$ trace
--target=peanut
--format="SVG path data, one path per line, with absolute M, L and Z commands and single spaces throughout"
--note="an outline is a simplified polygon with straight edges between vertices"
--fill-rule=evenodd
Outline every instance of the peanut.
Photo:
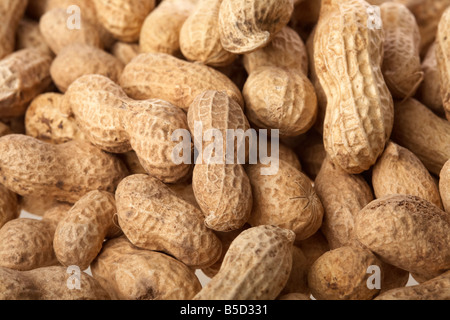
M 59 145 L 48 144 L 27 136 L 14 134 L 0 138 L 0 170 L 3 184 L 9 189 L 23 196 L 28 195 L 54 198 L 54 199 L 73 203 L 80 199 L 86 193 L 93 190 L 102 190 L 113 192 L 120 180 L 126 176 L 127 172 L 122 162 L 113 156 L 105 153 L 88 144 L 74 141 Z
M 120 235 L 120 228 L 116 227 L 117 223 L 114 219 L 116 212 L 115 200 L 113 194 L 102 191 L 93 191 L 88 193 L 79 200 L 75 204 L 57 226 L 54 237 L 53 244 L 56 256 L 58 260 L 62 265 L 67 266 L 75 265 L 83 270 L 88 268 L 92 261 L 96 258 L 102 247 L 103 242 L 106 237 L 112 237 Z
M 310 289 L 309 289 L 307 280 L 309 268 L 308 260 L 302 250 L 298 247 L 294 245 L 293 250 L 292 267 L 291 272 L 289 278 L 280 295 L 295 293 L 310 294 Z
M 162 253 L 145 250 L 140 250 L 132 245 L 126 238 L 123 237 L 107 241 L 98 257 L 94 262 L 91 267 L 94 278 L 106 289 L 113 299 L 138 300 L 186 300 L 191 299 L 201 288 L 200 282 L 192 271 L 182 263 Z
M 449 243 L 450 219 L 441 209 L 423 199 L 414 196 L 404 195 L 389 195 L 372 202 L 356 215 L 355 224 L 355 233 L 358 241 L 380 257 L 383 261 L 410 272 L 419 274 L 425 278 L 430 279 L 449 269 L 450 265 Z
M 370 168 L 381 154 L 390 135 L 393 124 L 393 105 L 392 98 L 381 74 L 381 65 L 383 58 L 383 30 L 371 29 L 367 28 L 368 14 L 368 4 L 361 0 L 329 0 L 322 2 L 321 14 L 317 27 L 314 39 L 314 53 L 315 69 L 328 101 L 324 125 L 324 141 L 325 147 L 333 162 L 349 173 L 357 174 Z
M 48 54 L 53 54 L 51 50 L 46 43 L 40 31 L 38 22 L 24 18 L 20 22 L 18 26 L 16 36 L 17 40 L 16 45 L 16 50 L 19 50 L 29 48 L 34 48 L 39 49 Z
M 415 99 L 409 99 L 403 102 L 395 104 L 395 120 L 392 138 L 395 142 L 413 152 L 422 162 L 431 173 L 438 175 L 446 161 L 450 158 L 450 124 L 449 122 L 436 116 L 435 114 Z
M 355 241 L 354 237 L 355 219 L 356 214 L 374 199 L 372 190 L 362 176 L 349 174 L 333 163 L 328 156 L 324 162 L 315 180 L 315 190 L 323 205 L 324 209 L 324 219 L 321 229 L 327 240 L 332 250 L 340 247 L 354 245 Z
M 102 50 L 95 47 L 83 44 L 76 43 L 67 46 L 60 51 L 54 60 L 50 69 L 50 73 L 54 82 L 60 91 L 64 93 L 73 82 L 84 75 L 94 74 L 106 76 L 117 83 L 123 70 L 124 66 L 118 59 Z
M 128 64 L 129 62 L 139 54 L 139 45 L 137 44 L 131 44 L 119 41 L 115 43 L 111 49 L 111 53 L 124 65 Z
M 264 2 L 253 0 L 246 1 L 232 0 L 223 0 L 219 12 L 219 26 L 221 43 L 225 50 L 238 54 L 248 53 L 256 50 L 269 44 L 275 34 L 281 30 L 288 23 L 293 11 L 293 0 L 268 0 Z
M 2 185 L 0 183 L 0 230 L 7 222 L 16 218 L 19 216 L 19 208 L 17 196 Z
M 297 136 L 309 130 L 316 121 L 317 109 L 317 99 L 315 94 L 313 85 L 303 73 L 275 67 L 262 67 L 251 73 L 244 87 L 243 93 L 246 104 L 246 114 L 250 122 L 259 128 L 276 129 L 280 129 L 280 137 L 288 137 Z
M 171 190 L 181 198 L 192 205 L 200 209 L 200 208 L 195 197 L 195 196 L 192 184 L 185 182 L 181 182 L 183 183 L 173 184 L 167 184 L 170 190 Z
M 450 47 L 448 38 L 450 37 L 450 9 L 447 9 L 443 14 L 440 21 L 437 34 L 436 45 L 436 56 L 437 62 L 439 69 L 441 89 L 441 96 L 447 119 L 450 121 L 450 55 Z
M 19 202 L 21 210 L 23 210 L 34 215 L 43 216 L 49 210 L 61 203 L 56 200 L 52 198 L 39 196 L 22 196 Z
M 275 299 L 279 294 L 288 280 L 292 265 L 292 246 L 295 236 L 293 232 L 279 227 L 265 225 L 248 229 L 240 234 L 232 243 L 225 256 L 219 272 L 193 299 L 198 300 L 262 300 Z
M 0 117 L 16 117 L 24 115 L 29 102 L 36 96 L 48 88 L 51 82 L 50 72 L 51 56 L 37 49 L 23 49 L 12 54 L 0 61 Z
M 261 164 L 251 165 L 246 169 L 252 187 L 253 201 L 253 207 L 249 222 L 252 226 L 265 225 L 270 224 L 295 231 L 297 241 L 305 239 L 311 236 L 319 229 L 322 222 L 323 212 L 323 208 L 318 197 L 314 191 L 311 180 L 305 175 L 284 161 L 279 161 L 279 171 L 273 175 L 262 175 L 261 170 L 265 165 Z
M 200 210 L 185 201 L 175 194 L 159 180 L 145 175 L 133 175 L 126 178 L 120 183 L 116 192 L 116 202 L 120 226 L 124 233 L 133 244 L 143 249 L 160 251 L 170 254 L 189 266 L 200 268 L 210 266 L 219 259 L 221 251 L 221 243 L 211 230 L 205 228 L 203 215 Z
M 98 75 L 87 75 L 76 80 L 69 88 L 64 97 L 64 107 L 70 110 L 67 114 L 73 114 L 80 129 L 94 145 L 108 152 L 121 153 L 134 150 L 145 170 L 150 174 L 166 182 L 172 183 L 181 179 L 189 172 L 190 164 L 185 163 L 177 164 L 172 161 L 172 151 L 178 143 L 171 140 L 172 133 L 178 129 L 188 129 L 186 116 L 182 110 L 165 101 L 159 100 L 136 101 L 129 98 L 120 87 L 108 78 Z
M 183 24 L 180 33 L 180 45 L 181 51 L 186 58 L 192 61 L 196 61 L 213 66 L 223 66 L 228 65 L 236 59 L 236 55 L 225 50 L 222 46 L 220 41 L 219 26 L 218 24 L 219 10 L 222 0 L 200 0 L 192 13 Z
M 413 96 L 423 79 L 423 73 L 421 69 L 420 52 L 420 36 L 419 29 L 414 16 L 405 5 L 388 2 L 381 5 L 381 17 L 385 33 L 384 48 L 384 57 L 382 67 L 384 78 L 388 87 L 394 98 L 401 99 Z
M 156 98 L 165 100 L 187 111 L 189 107 L 197 96 L 207 90 L 225 91 L 234 100 L 242 107 L 244 105 L 242 96 L 238 88 L 225 76 L 221 73 L 204 65 L 191 63 L 178 59 L 166 54 L 150 54 L 141 54 L 126 66 L 120 80 L 120 85 L 131 98 L 140 100 L 145 99 Z
M 81 273 L 80 280 L 80 290 L 71 290 L 66 284 L 70 279 L 65 267 L 56 266 L 40 268 L 28 271 L 18 271 L 0 267 L 0 300 L 109 300 L 110 298 L 107 293 L 94 278 L 85 273 Z
M 0 59 L 2 59 L 6 56 L 10 54 L 14 51 L 15 43 L 15 33 L 21 19 L 25 12 L 27 6 L 28 0 L 3 0 L 0 4 L 0 19 L 2 22 L 0 28 Z
M 112 1 L 106 0 L 94 0 L 94 2 L 98 18 L 102 25 L 118 40 L 128 42 L 133 42 L 139 39 L 140 32 L 145 19 L 155 6 L 155 0 L 116 0 Z
M 180 32 L 183 25 L 186 20 L 193 11 L 198 0 L 165 0 L 148 15 L 143 24 L 140 35 L 140 52 L 145 53 L 163 53 L 173 55 L 177 54 L 180 49 Z
M 445 210 L 450 213 L 450 158 L 446 163 L 441 171 L 440 176 L 439 186 L 440 192 Z
M 432 177 L 428 171 L 418 158 L 410 151 L 392 142 L 390 142 L 374 167 L 372 178 L 372 183 L 376 197 L 381 198 L 390 194 L 403 194 L 417 196 L 430 202 L 441 208 L 442 204 L 440 197 L 438 188 Z

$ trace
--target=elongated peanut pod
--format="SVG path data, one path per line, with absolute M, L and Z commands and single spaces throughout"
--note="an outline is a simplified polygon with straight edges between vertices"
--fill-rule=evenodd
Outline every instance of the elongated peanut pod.
M 441 96 L 447 118 L 450 122 L 450 46 L 449 42 L 450 32 L 450 9 L 447 9 L 442 16 L 439 25 L 436 42 L 436 56 L 439 69 L 441 89 Z
M 20 20 L 24 14 L 27 6 L 28 0 L 3 0 L 0 4 L 0 19 L 2 22 L 0 26 L 0 60 L 14 51 L 16 30 L 19 24 Z

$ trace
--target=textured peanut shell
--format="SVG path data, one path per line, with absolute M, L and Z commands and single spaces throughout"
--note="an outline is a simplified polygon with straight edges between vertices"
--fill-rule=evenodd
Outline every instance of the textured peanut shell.
M 427 54 L 426 54 L 422 63 L 422 69 L 424 74 L 424 78 L 422 83 L 418 90 L 418 98 L 420 101 L 434 112 L 439 115 L 444 113 L 442 97 L 441 96 L 441 91 L 439 68 L 437 64 L 436 53 L 436 45 L 437 44 L 433 43 L 428 50 Z
M 155 6 L 155 0 L 94 0 L 94 2 L 98 18 L 102 25 L 118 40 L 128 42 L 136 42 L 139 38 L 140 32 L 145 19 Z
M 161 251 L 170 254 L 187 265 L 194 268 L 206 267 L 214 263 L 219 259 L 221 251 L 221 243 L 211 230 L 205 228 L 203 215 L 199 209 L 180 198 L 159 180 L 145 175 L 133 175 L 126 178 L 120 183 L 116 192 L 116 202 L 120 227 L 131 242 L 138 247 L 149 250 Z
M 0 267 L 3 267 L 12 269 L 25 271 L 48 266 L 57 265 L 57 260 L 53 248 L 53 238 L 55 230 L 54 225 L 45 221 L 21 218 L 10 221 L 3 226 L 0 230 Z
M 382 67 L 383 75 L 387 85 L 393 97 L 399 99 L 408 98 L 414 95 L 423 78 L 423 73 L 421 69 L 420 50 L 420 36 L 419 29 L 414 16 L 408 8 L 401 4 L 388 2 L 381 5 L 381 17 L 385 34 L 384 47 L 384 57 Z
M 172 151 L 179 142 L 172 140 L 172 135 L 177 129 L 188 129 L 186 115 L 182 110 L 166 101 L 158 100 L 135 101 L 129 98 L 119 86 L 109 79 L 100 75 L 87 75 L 76 80 L 69 88 L 65 95 L 64 105 L 75 117 L 78 127 L 86 135 L 90 142 L 105 151 L 117 153 L 127 152 L 133 149 L 136 153 L 144 169 L 151 175 L 165 182 L 172 183 L 177 181 L 184 177 L 190 170 L 190 164 L 186 163 L 177 164 L 172 159 Z
M 198 150 L 202 150 L 202 155 L 209 156 L 207 148 L 217 145 L 214 141 L 208 141 L 204 138 L 209 130 L 219 130 L 222 136 L 223 141 L 222 150 L 215 150 L 213 155 L 220 157 L 220 151 L 222 152 L 222 157 L 234 157 L 234 163 L 238 163 L 240 154 L 240 148 L 245 147 L 245 159 L 242 159 L 240 163 L 247 159 L 248 147 L 243 145 L 244 141 L 234 140 L 234 155 L 231 154 L 231 150 L 227 150 L 227 130 L 234 130 L 234 132 L 241 130 L 245 133 L 250 127 L 248 121 L 241 108 L 225 91 L 205 91 L 197 96 L 189 108 L 187 116 L 190 131 L 193 136 L 194 144 Z M 196 161 L 197 163 L 210 161 L 202 157 Z M 196 123 L 201 125 L 202 131 L 196 128 Z
M 372 182 L 376 198 L 381 198 L 390 194 L 403 194 L 417 196 L 430 202 L 441 208 L 442 204 L 440 197 L 438 188 L 431 175 L 419 159 L 411 152 L 407 149 L 400 146 L 392 142 L 389 142 L 384 152 L 377 162 L 373 169 Z
M 312 266 L 308 276 L 308 283 L 314 297 L 319 300 L 371 300 L 375 295 L 379 293 L 379 289 L 370 289 L 366 283 L 370 275 L 367 271 L 369 267 L 375 265 L 380 266 L 378 259 L 368 250 L 350 246 L 346 246 L 328 252 L 321 256 Z
M 249 74 L 261 67 L 269 66 L 285 68 L 291 70 L 296 70 L 301 72 L 306 75 L 308 74 L 308 57 L 305 45 L 299 35 L 292 29 L 286 26 L 274 36 L 270 44 L 265 47 L 248 54 L 244 55 L 243 62 L 246 70 Z
M 273 226 L 266 225 L 248 229 L 240 234 L 232 243 L 226 254 L 219 272 L 194 298 L 194 300 L 272 300 L 277 297 L 288 280 L 292 265 L 292 249 L 295 236 L 292 231 Z
M 81 17 L 81 28 L 72 30 L 67 27 L 67 20 L 69 17 L 65 9 L 60 8 L 56 8 L 49 11 L 42 16 L 40 20 L 40 31 L 47 44 L 56 55 L 66 46 L 70 44 L 79 43 L 91 45 L 99 48 L 103 48 L 103 44 L 100 37 L 97 25 L 85 18 Z
M 0 26 L 0 60 L 14 51 L 16 38 L 15 39 L 16 30 L 23 15 L 27 6 L 28 0 L 3 0 L 0 4 L 0 19 L 2 22 Z
M 211 229 L 225 232 L 240 229 L 249 219 L 252 208 L 253 200 L 250 182 L 242 165 L 236 164 L 197 164 L 194 168 L 192 184 L 196 200 L 202 211 L 205 216 L 205 225 Z
M 439 25 L 437 33 L 436 44 L 436 57 L 439 70 L 440 77 L 441 91 L 441 97 L 443 101 L 443 104 L 447 119 L 450 121 L 450 42 L 449 38 L 450 36 L 450 9 L 447 9 L 442 16 Z
M 412 99 L 408 99 L 402 103 L 396 103 L 395 108 L 395 120 L 392 138 L 395 142 L 413 152 L 422 162 L 431 173 L 438 175 L 446 161 L 450 158 L 450 122 L 436 116 L 433 112 L 416 100 Z
M 363 208 L 373 200 L 372 190 L 362 176 L 349 174 L 333 163 L 329 157 L 324 161 L 314 183 L 314 188 L 322 203 L 324 208 L 324 217 L 321 229 L 327 239 L 331 249 L 335 249 L 344 246 L 353 245 L 355 241 L 354 236 L 354 224 L 355 215 Z
M 279 159 L 284 161 L 295 168 L 300 171 L 302 171 L 302 166 L 299 159 L 296 154 L 291 148 L 284 144 L 280 142 L 279 141 L 278 148 L 278 155 Z M 267 140 L 267 156 L 271 157 L 273 155 L 271 154 L 272 146 L 271 140 L 269 137 Z
M 16 218 L 19 216 L 19 206 L 17 196 L 12 192 L 7 189 L 7 188 L 0 184 L 0 230 L 7 222 Z
M 221 73 L 209 67 L 200 64 L 187 62 L 176 58 L 166 54 L 141 54 L 126 66 L 120 79 L 120 85 L 131 98 L 139 100 L 154 98 L 163 99 L 187 111 L 191 104 L 198 95 L 208 90 L 224 91 L 242 107 L 244 105 L 242 96 L 239 90 L 230 79 Z
M 182 54 L 189 60 L 196 61 L 213 66 L 223 66 L 228 65 L 234 61 L 236 55 L 227 51 L 222 47 L 220 39 L 218 19 L 219 15 L 219 10 L 222 0 L 200 0 L 192 13 L 184 23 L 180 32 L 180 46 Z
M 80 290 L 72 290 L 66 285 L 71 279 L 66 267 L 58 266 L 40 268 L 29 271 L 18 271 L 5 268 L 0 268 L 0 300 L 109 300 L 110 298 L 107 293 L 94 278 L 83 272 L 80 275 Z
M 98 48 L 84 44 L 76 43 L 67 46 L 60 51 L 52 63 L 50 71 L 53 81 L 60 91 L 64 93 L 70 85 L 73 82 L 84 75 L 94 74 L 106 76 L 117 83 L 123 70 L 124 66 L 119 60 L 112 55 Z
M 0 61 L 0 117 L 15 117 L 22 116 L 25 112 L 26 108 L 31 100 L 48 88 L 51 83 L 50 71 L 51 56 L 37 49 L 30 48 L 18 51 L 12 54 Z
M 113 55 L 121 62 L 125 65 L 127 64 L 134 58 L 139 54 L 139 45 L 134 43 L 132 44 L 118 41 L 112 46 L 111 51 L 112 55 Z
M 285 162 L 280 160 L 278 172 L 272 175 L 261 175 L 261 169 L 267 166 L 262 164 L 249 165 L 246 170 L 252 187 L 253 201 L 253 208 L 249 222 L 252 226 L 265 225 L 269 224 L 292 230 L 295 232 L 297 240 L 307 239 L 317 231 L 322 223 L 323 213 L 323 208 L 321 203 L 312 186 L 311 180 L 305 175 Z
M 383 43 L 384 35 L 382 29 L 368 29 L 368 4 L 361 0 L 330 0 L 322 2 L 321 14 L 317 27 L 314 39 L 314 58 L 316 71 L 327 98 L 327 106 L 324 124 L 324 145 L 333 162 L 348 172 L 354 174 L 360 173 L 370 168 L 382 152 L 386 142 L 390 136 L 393 123 L 393 104 L 391 95 L 384 81 L 381 71 L 381 65 L 383 58 Z
M 439 188 L 443 203 L 445 210 L 450 213 L 450 158 L 446 163 L 441 171 L 440 175 Z
M 92 191 L 84 196 L 78 201 L 74 205 L 58 225 L 55 232 L 53 243 L 56 256 L 61 264 L 67 267 L 73 265 L 79 266 L 81 270 L 86 270 L 101 250 L 104 239 L 108 236 L 118 235 L 120 231 L 114 218 L 117 210 L 115 204 L 114 195 L 108 192 L 96 191 Z
M 389 195 L 372 202 L 357 214 L 355 222 L 355 230 L 358 241 L 380 257 L 384 261 L 397 267 L 430 279 L 450 268 L 450 256 L 448 244 L 450 240 L 450 219 L 448 215 L 436 206 L 418 197 L 406 195 Z
M 59 144 L 67 142 L 72 140 L 87 141 L 86 137 L 78 128 L 74 117 L 64 113 L 62 109 L 63 95 L 56 93 L 46 93 L 38 96 L 34 99 L 28 108 L 26 113 L 25 120 L 26 134 L 48 143 Z
M 48 54 L 53 54 L 51 50 L 46 43 L 40 31 L 38 22 L 25 18 L 20 21 L 17 29 L 16 36 L 16 50 L 19 50 L 29 48 L 34 48 L 39 49 Z
M 251 73 L 244 86 L 243 93 L 246 104 L 246 114 L 250 122 L 260 128 L 271 129 L 280 129 L 279 133 L 281 137 L 288 137 L 297 136 L 309 130 L 316 121 L 317 111 L 317 98 L 313 86 L 305 74 L 294 70 L 292 71 L 285 69 L 267 66 L 269 67 L 262 67 Z
M 109 293 L 113 299 L 134 300 L 187 300 L 192 299 L 195 294 L 200 291 L 201 287 L 200 283 L 193 271 L 182 263 L 164 254 L 157 252 L 145 250 L 141 250 L 135 247 L 124 237 L 120 237 L 106 242 L 101 252 L 90 268 L 94 277 Z
M 437 277 L 419 285 L 415 286 L 394 289 L 386 292 L 378 296 L 375 300 L 450 300 L 450 271 L 449 271 Z
M 221 242 L 222 246 L 222 251 L 221 256 L 217 262 L 212 265 L 202 269 L 202 271 L 207 277 L 212 278 L 218 273 L 221 267 L 224 258 L 232 242 L 244 231 L 251 227 L 247 223 L 240 229 L 228 232 L 214 232 Z
M 268 0 L 263 2 L 255 0 L 242 1 L 238 0 L 223 0 L 220 8 L 218 21 L 222 46 L 228 51 L 238 54 L 248 53 L 256 50 L 269 44 L 275 34 L 281 30 L 288 23 L 293 11 L 293 0 Z
M 72 207 L 72 205 L 71 204 L 59 202 L 60 203 L 53 203 L 53 205 L 46 210 L 42 216 L 43 216 L 43 221 L 45 221 L 53 225 L 54 229 L 56 230 L 57 225 L 66 217 L 69 211 Z
M 191 13 L 194 11 L 197 0 L 164 0 L 161 4 L 156 7 L 147 17 L 143 23 L 140 35 L 140 52 L 145 53 L 162 53 L 174 55 L 180 50 L 180 44 L 179 40 L 180 36 L 180 31 L 184 23 Z
M 113 156 L 105 153 L 90 144 L 72 141 L 61 145 L 52 145 L 28 136 L 14 134 L 0 138 L 0 174 L 1 182 L 9 189 L 23 196 L 29 195 L 54 198 L 58 200 L 73 203 L 80 199 L 86 193 L 93 190 L 102 190 L 113 192 L 119 181 L 127 175 L 127 171 L 122 162 Z
M 192 185 L 192 183 L 184 182 L 180 182 L 182 183 L 172 184 L 167 184 L 167 185 L 170 189 L 171 190 L 180 197 L 187 202 L 200 209 L 200 208 L 195 197 Z

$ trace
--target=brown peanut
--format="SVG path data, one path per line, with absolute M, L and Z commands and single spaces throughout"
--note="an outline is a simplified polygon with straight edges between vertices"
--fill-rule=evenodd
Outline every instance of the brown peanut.
M 0 4 L 0 19 L 2 22 L 0 26 L 0 59 L 2 59 L 13 52 L 15 47 L 15 33 L 21 19 L 25 12 L 27 6 L 28 0 L 3 0 Z
M 16 218 L 19 216 L 19 208 L 17 196 L 2 185 L 0 183 L 0 230 L 7 222 Z
M 19 50 L 29 48 L 34 48 L 39 49 L 48 54 L 53 54 L 51 50 L 46 43 L 40 31 L 38 22 L 37 22 L 25 18 L 21 20 L 17 29 L 16 40 L 16 50 Z
M 111 53 L 124 65 L 126 65 L 127 64 L 139 54 L 139 45 L 137 44 L 131 44 L 119 41 L 115 43 L 111 49 Z
M 441 97 L 443 101 L 443 104 L 447 119 L 450 121 L 450 53 L 450 46 L 449 42 L 450 32 L 450 9 L 447 9 L 443 14 L 440 21 L 437 34 L 436 45 L 436 57 L 439 70 L 440 77 L 441 91 Z
M 446 163 L 441 171 L 440 175 L 439 188 L 445 210 L 450 213 L 450 158 Z

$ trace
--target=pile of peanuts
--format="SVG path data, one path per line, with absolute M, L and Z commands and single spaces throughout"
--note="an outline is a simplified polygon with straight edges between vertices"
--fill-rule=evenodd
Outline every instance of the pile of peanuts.
M 450 0 L 114 0 L 0 0 L 0 299 L 239 300 L 421 300 L 450 299 Z M 215 129 L 224 135 L 230 130 L 265 130 L 278 147 L 278 170 L 264 175 L 269 166 L 263 157 L 252 163 L 247 148 L 243 162 L 173 161 L 180 141 L 172 138 L 177 129 L 193 133 L 200 122 L 202 133 Z M 193 138 L 182 153 L 212 149 L 216 141 Z M 26 218 L 21 212 L 28 212 L 37 218 Z

